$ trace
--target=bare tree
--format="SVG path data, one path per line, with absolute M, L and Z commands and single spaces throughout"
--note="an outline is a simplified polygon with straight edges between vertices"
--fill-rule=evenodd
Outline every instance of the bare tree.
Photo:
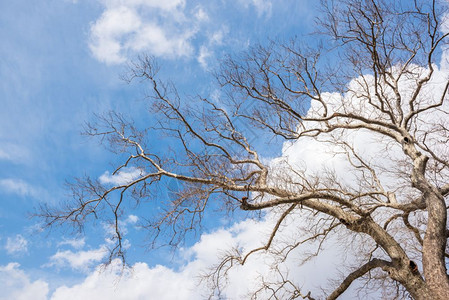
M 341 0 L 337 1 L 322 1 L 323 15 L 319 22 L 321 33 L 326 39 L 319 48 L 307 47 L 296 42 L 258 46 L 241 55 L 227 58 L 216 75 L 224 96 L 219 99 L 198 97 L 185 102 L 174 86 L 157 79 L 157 66 L 151 58 L 143 57 L 131 67 L 130 79 L 139 78 L 150 85 L 152 91 L 149 97 L 157 124 L 142 131 L 117 113 L 98 118 L 98 122 L 88 127 L 87 134 L 101 138 L 124 159 L 114 173 L 131 166 L 140 173 L 125 183 L 110 187 L 88 177 L 73 184 L 74 198 L 61 209 L 44 208 L 42 214 L 49 224 L 70 223 L 81 226 L 94 217 L 109 219 L 115 228 L 116 247 L 111 250 L 111 258 L 124 256 L 120 223 L 124 201 L 152 199 L 153 186 L 175 180 L 181 187 L 164 203 L 165 213 L 152 217 L 145 227 L 156 237 L 161 233 L 169 234 L 168 244 L 178 244 L 185 234 L 200 227 L 203 215 L 218 207 L 229 212 L 238 209 L 249 212 L 248 217 L 257 217 L 257 212 L 273 211 L 278 218 L 265 245 L 245 253 L 237 250 L 228 253 L 209 275 L 213 287 L 219 292 L 223 278 L 233 265 L 246 263 L 253 253 L 267 251 L 283 259 L 310 239 L 321 243 L 335 235 L 341 235 L 348 244 L 357 243 L 357 265 L 347 263 L 346 275 L 327 294 L 327 299 L 336 299 L 356 280 L 365 283 L 364 287 L 381 287 L 396 291 L 396 298 L 410 296 L 416 299 L 449 299 L 449 283 L 446 265 L 448 255 L 447 204 L 449 192 L 449 130 L 448 77 L 439 67 L 448 35 L 443 26 L 447 3 L 440 1 Z M 345 158 L 344 176 L 331 168 L 314 172 L 287 158 L 268 161 L 261 156 L 261 141 L 251 139 L 251 130 L 262 137 L 293 146 L 312 139 L 337 159 Z M 300 290 L 278 265 L 273 265 L 279 276 L 274 279 L 264 278 L 260 290 L 253 293 L 254 298 L 262 291 L 274 299 L 313 298 L 310 292 Z M 276 238 L 286 220 L 295 215 L 307 220 L 305 227 L 308 232 L 302 240 L 283 241 L 281 246 Z M 178 142 L 175 151 L 157 152 L 150 139 L 158 132 Z M 374 152 L 360 146 L 360 138 L 368 137 L 377 141 Z

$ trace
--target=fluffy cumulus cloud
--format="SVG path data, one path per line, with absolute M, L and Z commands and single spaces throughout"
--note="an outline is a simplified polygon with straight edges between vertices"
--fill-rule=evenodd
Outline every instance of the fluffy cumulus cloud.
M 118 0 L 103 0 L 102 2 L 105 8 L 104 12 L 91 27 L 89 46 L 94 56 L 99 60 L 109 64 L 122 63 L 130 55 L 144 51 L 158 57 L 175 58 L 190 56 L 193 50 L 190 40 L 197 30 L 195 20 L 186 16 L 183 10 L 185 4 L 183 0 L 156 1 L 145 0 L 122 1 Z
M 134 265 L 132 271 L 128 271 L 123 274 L 120 262 L 114 261 L 108 270 L 97 270 L 86 278 L 81 284 L 70 287 L 64 286 L 57 289 L 53 294 L 51 300 L 100 299 L 145 299 L 149 298 L 160 299 L 200 299 L 192 280 L 184 276 L 184 274 L 176 272 L 163 266 L 157 266 L 151 269 L 145 263 L 138 263 Z
M 59 268 L 69 267 L 75 270 L 87 272 L 92 265 L 101 261 L 108 255 L 108 251 L 105 245 L 99 247 L 101 248 L 90 250 L 83 250 L 75 252 L 70 250 L 60 250 L 50 258 L 50 263 L 45 266 L 49 267 L 55 266 Z
M 280 178 L 285 175 L 286 170 L 301 170 L 310 178 L 315 175 L 323 180 L 326 173 L 340 183 L 355 190 L 360 190 L 359 183 L 367 184 L 363 180 L 365 174 L 354 165 L 360 164 L 353 151 L 376 171 L 376 175 L 379 180 L 378 184 L 384 189 L 391 192 L 408 189 L 408 193 L 396 193 L 400 195 L 409 195 L 412 191 L 407 174 L 407 159 L 400 144 L 392 143 L 390 139 L 379 133 L 375 133 L 366 129 L 348 131 L 339 129 L 330 134 L 317 137 L 303 138 L 294 142 L 285 143 L 283 149 L 283 156 L 273 161 L 273 167 L 278 173 Z M 337 93 L 324 94 L 329 112 L 349 112 L 369 118 L 389 122 L 385 114 L 381 114 L 364 98 L 358 97 L 357 91 L 362 91 L 365 83 L 374 81 L 373 76 L 366 75 L 362 78 L 356 78 L 351 81 L 348 86 L 351 91 L 343 96 Z M 441 125 L 447 128 L 449 122 L 446 113 L 449 109 L 447 101 L 437 110 L 431 110 L 421 113 L 421 117 L 416 122 L 417 129 L 414 134 L 417 139 L 423 139 L 438 153 L 447 153 L 446 146 L 441 141 L 441 131 L 437 130 Z M 435 72 L 430 83 L 423 88 L 417 106 L 422 107 L 438 103 L 443 94 L 448 77 L 446 69 L 440 69 L 435 66 Z M 415 88 L 416 81 L 413 77 L 402 76 L 399 82 L 401 95 L 406 99 L 411 98 L 410 92 Z M 307 117 L 311 118 L 319 116 L 323 113 L 323 107 L 315 101 L 311 105 Z M 323 127 L 317 122 L 308 122 L 303 124 L 305 130 Z M 428 70 L 418 66 L 409 66 L 415 74 L 426 74 Z M 410 108 L 406 102 L 402 108 L 405 114 L 409 113 Z M 394 91 L 386 89 L 385 94 L 391 93 L 392 99 Z M 393 73 L 399 71 L 393 69 Z M 396 199 L 406 201 L 408 199 Z
M 0 287 L 1 293 L 0 298 L 3 299 L 28 300 L 30 299 L 37 300 L 44 300 L 48 299 L 47 295 L 49 291 L 48 283 L 42 280 L 38 280 L 34 281 L 30 280 L 29 275 L 24 272 L 25 271 L 19 269 L 20 265 L 17 263 L 10 263 L 5 266 L 0 266 Z
M 45 267 L 69 267 L 87 274 L 80 284 L 58 286 L 51 294 L 48 288 L 49 283 L 44 280 L 31 281 L 29 274 L 19 268 L 18 263 L 0 267 L 0 276 L 9 279 L 0 281 L 4 297 L 8 299 L 109 299 L 113 300 L 132 299 L 147 299 L 149 294 L 153 299 L 172 299 L 183 300 L 208 298 L 210 291 L 209 281 L 201 281 L 201 275 L 209 271 L 211 266 L 217 265 L 228 250 L 247 252 L 264 244 L 276 222 L 277 215 L 274 211 L 261 220 L 248 220 L 237 223 L 227 228 L 222 228 L 208 234 L 203 234 L 198 242 L 190 248 L 182 249 L 176 260 L 179 264 L 174 268 L 158 265 L 152 267 L 143 262 L 135 263 L 131 269 L 124 269 L 120 261 L 115 260 L 107 268 L 101 267 L 91 270 L 87 267 L 101 260 L 107 252 L 104 245 L 97 249 L 84 251 L 59 251 L 50 258 L 51 263 Z M 264 280 L 278 278 L 279 274 L 272 267 L 276 260 L 269 254 L 262 252 L 250 256 L 243 267 L 237 264 L 228 272 L 227 283 L 221 294 L 225 299 L 245 299 L 249 293 L 259 289 Z M 280 268 L 285 272 L 289 272 L 299 285 L 311 287 L 326 274 L 332 277 L 334 266 L 329 259 L 312 260 L 299 268 L 299 256 L 293 256 L 281 264 Z M 286 226 L 293 223 L 293 219 L 288 221 L 282 235 L 275 240 L 282 245 L 282 238 L 291 238 L 297 230 L 297 226 Z M 328 253 L 327 258 L 334 258 L 333 253 Z M 134 217 L 130 216 L 129 222 L 135 221 Z M 259 296 L 263 298 L 267 295 L 262 292 Z
M 69 299 L 145 299 L 150 295 L 155 299 L 204 299 L 210 291 L 206 282 L 201 282 L 199 276 L 207 271 L 209 267 L 218 263 L 220 254 L 231 248 L 238 248 L 245 252 L 262 245 L 277 220 L 272 216 L 268 216 L 260 221 L 247 220 L 236 224 L 229 228 L 224 228 L 202 236 L 200 241 L 190 248 L 181 251 L 181 267 L 174 269 L 159 265 L 151 267 L 144 263 L 135 263 L 131 269 L 124 271 L 119 261 L 114 261 L 107 269 L 99 268 L 88 275 L 81 284 L 70 286 L 62 286 L 56 289 L 51 298 L 52 300 Z M 271 268 L 274 259 L 268 254 L 260 253 L 250 257 L 244 266 L 235 266 L 228 274 L 228 284 L 222 292 L 225 299 L 244 299 L 248 293 L 259 288 L 263 279 L 272 278 L 277 276 Z M 299 283 L 312 285 L 314 280 L 318 280 L 323 273 L 332 274 L 330 260 L 323 259 L 304 266 L 301 271 L 307 274 L 307 280 L 303 280 Z M 301 274 L 298 270 L 297 261 L 288 259 L 281 267 L 295 274 L 297 280 Z M 292 227 L 287 234 L 292 235 L 296 228 Z
M 213 59 L 213 49 L 222 44 L 217 38 L 222 39 L 227 30 L 226 24 L 218 24 L 208 8 L 208 4 L 200 1 L 193 1 L 188 3 L 184 0 L 168 0 L 164 1 L 142 0 L 99 0 L 105 9 L 100 16 L 91 24 L 89 39 L 89 47 L 94 57 L 100 61 L 110 64 L 117 64 L 125 62 L 131 57 L 140 53 L 146 53 L 160 58 L 173 59 L 196 57 L 203 68 L 207 70 L 207 60 Z M 237 13 L 242 7 L 248 10 L 256 11 L 258 17 L 271 16 L 272 6 L 272 0 L 240 0 L 236 2 L 240 8 L 228 13 Z

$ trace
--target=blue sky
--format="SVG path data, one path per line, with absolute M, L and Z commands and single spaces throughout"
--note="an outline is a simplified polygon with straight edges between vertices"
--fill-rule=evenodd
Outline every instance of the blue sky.
M 225 54 L 238 52 L 258 43 L 265 43 L 270 39 L 286 39 L 309 32 L 313 29 L 313 18 L 316 12 L 310 1 L 279 0 L 195 1 L 173 0 L 168 1 L 140 0 L 125 1 L 115 0 L 63 0 L 33 1 L 0 1 L 0 91 L 1 99 L 0 122 L 0 281 L 7 285 L 1 288 L 6 298 L 27 299 L 31 295 L 36 299 L 68 299 L 64 295 L 64 287 L 73 289 L 96 274 L 93 269 L 104 259 L 107 231 L 102 224 L 87 228 L 84 235 L 74 235 L 66 228 L 42 232 L 39 219 L 29 218 L 34 208 L 42 204 L 55 204 L 69 197 L 64 185 L 65 181 L 86 174 L 94 177 L 107 176 L 116 157 L 104 149 L 99 143 L 80 134 L 86 121 L 92 120 L 93 114 L 116 110 L 141 121 L 148 117 L 142 97 L 142 87 L 137 84 L 129 85 L 119 79 L 128 61 L 143 53 L 155 56 L 162 67 L 162 76 L 173 80 L 184 93 L 211 93 L 213 88 L 210 73 Z M 127 238 L 131 246 L 128 252 L 129 263 L 136 265 L 142 274 L 168 274 L 184 268 L 190 263 L 205 264 L 196 259 L 207 247 L 195 249 L 189 248 L 174 255 L 166 249 L 148 252 L 143 248 L 145 234 L 136 227 L 139 218 L 131 213 L 125 221 L 128 231 Z M 128 289 L 137 290 L 133 285 L 140 282 L 124 280 L 123 294 Z M 224 224 L 222 220 L 208 226 L 220 231 Z M 233 224 L 227 220 L 227 227 L 248 225 Z M 229 234 L 223 230 L 222 235 L 232 238 Z M 186 276 L 181 272 L 172 276 Z
M 314 29 L 314 19 L 318 14 L 317 1 L 303 0 L 215 0 L 211 1 L 161 0 L 17 0 L 0 2 L 0 213 L 0 299 L 202 299 L 208 288 L 198 283 L 198 275 L 212 265 L 219 262 L 219 254 L 234 247 L 248 251 L 260 246 L 267 238 L 276 221 L 276 212 L 267 214 L 257 220 L 245 219 L 237 214 L 231 217 L 206 215 L 205 231 L 187 240 L 175 253 L 169 247 L 148 251 L 146 233 L 138 225 L 147 211 L 157 211 L 157 204 L 147 204 L 126 211 L 120 223 L 126 234 L 127 261 L 134 268 L 122 270 L 120 262 L 114 261 L 105 270 L 100 264 L 106 259 L 111 235 L 109 226 L 101 220 L 89 222 L 81 235 L 66 227 L 43 230 L 41 220 L 28 217 L 40 205 L 57 205 L 71 197 L 64 183 L 87 174 L 105 184 L 124 182 L 136 175 L 137 169 L 129 168 L 114 176 L 110 174 L 121 158 L 106 150 L 98 141 L 81 134 L 86 122 L 94 120 L 94 115 L 114 110 L 134 119 L 138 125 L 150 124 L 155 118 L 148 111 L 148 102 L 144 100 L 145 85 L 136 81 L 129 84 L 119 78 L 127 71 L 127 64 L 141 54 L 153 55 L 161 67 L 160 77 L 174 82 L 183 95 L 216 95 L 220 92 L 211 74 L 225 55 L 240 53 L 259 43 L 266 44 L 271 40 L 288 40 L 296 37 L 304 44 L 315 44 L 318 37 L 309 35 Z M 338 244 L 338 235 L 324 245 L 319 259 L 311 259 L 300 266 L 301 253 L 293 252 L 279 267 L 289 269 L 293 278 L 307 290 L 320 291 L 319 287 L 337 275 L 339 262 L 357 252 L 356 247 Z M 298 164 L 307 161 L 308 172 L 317 172 L 329 166 L 343 172 L 346 159 L 339 159 L 313 139 L 300 144 L 280 144 L 263 150 L 264 160 L 281 165 L 284 158 Z M 269 266 L 273 256 L 259 253 L 242 266 L 237 266 L 230 271 L 228 286 L 225 293 L 227 299 L 241 299 L 261 277 L 273 275 Z M 291 237 L 308 231 L 293 215 L 286 219 L 281 238 Z M 358 138 L 374 157 L 381 150 L 362 133 Z M 444 64 L 436 71 L 438 79 L 447 77 L 447 53 L 442 53 Z M 162 152 L 171 142 L 160 136 L 152 136 Z M 162 199 L 167 196 L 167 191 L 161 188 L 157 195 Z M 328 93 L 329 101 L 345 97 Z M 351 289 L 344 295 L 353 295 Z

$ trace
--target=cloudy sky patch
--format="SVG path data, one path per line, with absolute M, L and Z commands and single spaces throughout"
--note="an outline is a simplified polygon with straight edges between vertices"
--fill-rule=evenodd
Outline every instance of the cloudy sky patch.
M 45 209 L 47 204 L 67 205 L 67 200 L 79 201 L 80 195 L 73 192 L 67 182 L 76 183 L 76 178 L 90 177 L 105 187 L 126 184 L 146 174 L 144 170 L 130 166 L 112 174 L 122 152 L 110 153 L 100 141 L 81 134 L 86 123 L 98 115 L 114 110 L 137 119 L 136 126 L 155 125 L 150 98 L 146 98 L 148 87 L 143 83 L 128 84 L 120 79 L 130 61 L 140 55 L 154 56 L 161 67 L 160 75 L 176 84 L 189 102 L 193 95 L 216 93 L 217 104 L 222 96 L 210 75 L 228 54 L 240 54 L 251 46 L 274 40 L 288 40 L 301 35 L 305 43 L 315 43 L 317 39 L 306 35 L 313 30 L 313 19 L 318 13 L 311 1 L 279 0 L 198 1 L 171 0 L 25 1 L 3 1 L 0 7 L 0 37 L 2 41 L 0 67 L 2 104 L 0 123 L 0 253 L 0 290 L 6 299 L 143 299 L 150 294 L 156 299 L 200 299 L 207 295 L 206 283 L 199 284 L 199 274 L 204 274 L 229 251 L 247 251 L 265 244 L 280 212 L 274 211 L 257 220 L 218 219 L 207 215 L 207 230 L 189 239 L 175 253 L 167 248 L 148 249 L 150 240 L 145 231 L 146 216 L 161 213 L 160 202 L 167 198 L 166 190 L 156 189 L 139 202 L 131 197 L 126 199 L 119 224 L 126 234 L 123 241 L 130 269 L 123 269 L 120 261 L 114 260 L 107 269 L 99 265 L 108 257 L 115 229 L 101 217 L 113 213 L 107 204 L 91 215 L 86 227 L 56 227 L 48 231 L 45 220 L 29 217 L 40 207 Z M 345 160 L 315 140 L 300 143 L 284 143 L 265 160 L 281 175 L 285 161 L 314 174 L 332 168 L 341 176 L 348 167 Z M 324 256 L 299 266 L 303 253 L 313 253 L 317 245 L 311 242 L 280 265 L 298 285 L 316 291 L 319 285 L 336 276 L 335 256 L 343 242 L 330 239 L 324 246 Z M 270 254 L 256 253 L 249 258 L 247 263 L 229 272 L 229 284 L 223 292 L 228 299 L 242 299 L 266 278 L 278 276 L 270 264 L 274 259 Z M 380 150 L 386 155 L 396 155 L 396 149 L 381 149 L 377 140 L 361 131 L 356 135 L 347 138 L 372 158 Z M 297 234 L 310 229 L 305 226 L 308 216 L 295 215 L 285 223 L 282 234 L 276 237 L 281 245 L 283 240 L 306 238 Z M 163 153 L 176 152 L 166 137 L 151 137 L 147 144 Z M 352 104 L 350 95 L 325 94 L 337 106 L 342 100 Z M 443 53 L 442 69 L 435 68 L 439 78 L 447 76 L 447 54 Z M 426 91 L 429 95 L 442 90 L 441 82 L 432 82 L 433 88 Z M 393 188 L 396 183 L 386 174 L 383 180 Z M 447 116 L 433 114 L 429 119 L 447 120 Z M 318 108 L 312 107 L 310 114 L 319 113 Z

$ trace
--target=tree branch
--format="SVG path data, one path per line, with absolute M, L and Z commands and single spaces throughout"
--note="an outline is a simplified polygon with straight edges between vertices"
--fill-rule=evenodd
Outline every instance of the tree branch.
M 336 299 L 343 294 L 352 283 L 354 281 L 373 269 L 380 267 L 381 268 L 391 268 L 391 263 L 387 261 L 380 259 L 375 258 L 370 261 L 366 263 L 359 268 L 348 275 L 343 281 L 338 288 L 333 291 L 327 298 L 327 300 L 332 300 Z

